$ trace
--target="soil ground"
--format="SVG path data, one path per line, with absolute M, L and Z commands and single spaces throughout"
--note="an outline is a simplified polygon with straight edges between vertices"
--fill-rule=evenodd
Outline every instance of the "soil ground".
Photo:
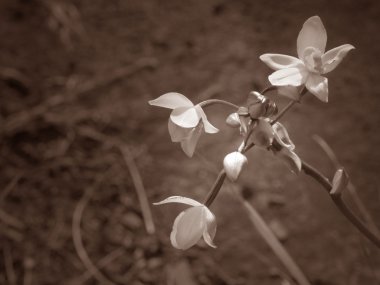
M 281 265 L 252 225 L 238 202 L 225 186 L 211 208 L 218 219 L 217 250 L 201 244 L 185 252 L 172 249 L 169 239 L 172 222 L 183 207 L 170 205 L 151 208 L 157 232 L 150 236 L 145 231 L 141 210 L 127 165 L 120 150 L 128 146 L 136 162 L 151 203 L 173 195 L 180 195 L 202 200 L 216 177 L 214 167 L 220 168 L 223 156 L 238 147 L 239 137 L 223 123 L 230 111 L 227 107 L 211 106 L 207 111 L 210 120 L 222 130 L 219 134 L 202 136 L 194 159 L 186 158 L 178 144 L 171 143 L 167 130 L 168 110 L 148 106 L 147 101 L 170 91 L 180 92 L 196 102 L 212 96 L 243 105 L 250 90 L 261 90 L 268 85 L 267 76 L 271 71 L 258 59 L 261 54 L 270 52 L 296 55 L 296 36 L 304 21 L 315 14 L 321 16 L 328 33 L 328 49 L 348 42 L 356 47 L 329 77 L 329 104 L 324 104 L 309 95 L 281 120 L 287 127 L 299 155 L 331 178 L 335 169 L 311 137 L 317 133 L 330 144 L 345 167 L 367 209 L 380 228 L 379 126 L 380 120 L 379 40 L 380 6 L 376 0 L 354 1 L 251 0 L 165 1 L 85 0 L 67 1 L 1 0 L 0 5 L 0 248 L 0 284 L 108 284 L 104 278 L 116 284 L 258 284 L 263 285 L 286 284 L 281 275 Z M 250 194 L 250 201 L 268 222 L 280 224 L 288 233 L 284 244 L 312 283 L 316 285 L 380 285 L 380 251 L 358 232 L 341 214 L 318 184 L 303 174 L 296 176 L 266 151 L 255 150 L 249 153 L 249 164 L 238 184 Z M 82 260 L 90 260 L 100 271 L 91 273 L 92 266 Z M 287 101 L 273 96 L 281 108 Z

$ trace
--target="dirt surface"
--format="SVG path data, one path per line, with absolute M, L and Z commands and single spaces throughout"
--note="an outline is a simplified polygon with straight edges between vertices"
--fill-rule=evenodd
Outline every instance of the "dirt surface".
M 186 158 L 178 144 L 171 144 L 167 129 L 168 110 L 148 106 L 147 101 L 170 91 L 181 92 L 196 102 L 213 96 L 243 105 L 250 90 L 260 90 L 268 85 L 267 76 L 271 71 L 258 59 L 261 54 L 270 52 L 296 55 L 296 36 L 304 21 L 311 16 L 320 15 L 328 32 L 328 49 L 348 42 L 356 47 L 329 77 L 330 102 L 326 105 L 309 95 L 281 120 L 287 127 L 299 155 L 331 177 L 335 171 L 326 156 L 310 136 L 317 133 L 330 144 L 345 167 L 367 209 L 380 228 L 379 128 L 380 118 L 379 44 L 380 6 L 377 1 L 219 1 L 120 1 L 85 0 L 69 1 L 1 0 L 0 5 L 0 247 L 0 284 L 113 284 L 287 284 L 278 273 L 281 265 L 252 225 L 238 202 L 225 186 L 211 208 L 218 220 L 215 250 L 201 244 L 187 251 L 172 249 L 169 239 L 172 222 L 183 207 L 170 205 L 152 208 L 156 231 L 154 235 L 147 235 L 133 182 L 121 150 L 128 147 L 138 166 L 150 202 L 159 201 L 170 195 L 183 195 L 202 201 L 215 178 L 224 156 L 238 146 L 240 137 L 223 123 L 230 111 L 227 107 L 213 106 L 206 110 L 210 120 L 222 130 L 219 134 L 202 136 L 194 159 Z M 249 164 L 238 183 L 251 194 L 250 201 L 268 222 L 280 224 L 289 233 L 284 243 L 313 285 L 380 285 L 380 251 L 358 232 L 341 214 L 318 184 L 303 174 L 296 176 L 270 154 L 261 150 L 253 150 L 248 154 Z M 281 108 L 287 101 L 275 96 Z M 269 203 L 276 198 L 281 200 L 280 204 Z

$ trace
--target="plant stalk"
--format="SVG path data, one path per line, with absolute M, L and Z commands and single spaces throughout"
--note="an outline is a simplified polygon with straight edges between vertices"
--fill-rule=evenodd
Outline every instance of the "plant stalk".
M 320 183 L 329 194 L 331 198 L 337 207 L 356 228 L 373 243 L 380 249 L 380 239 L 371 231 L 367 227 L 349 208 L 342 199 L 341 194 L 335 195 L 331 192 L 332 188 L 332 184 L 325 176 L 312 166 L 302 160 L 302 169 L 304 173 L 310 176 L 315 179 L 319 183 Z

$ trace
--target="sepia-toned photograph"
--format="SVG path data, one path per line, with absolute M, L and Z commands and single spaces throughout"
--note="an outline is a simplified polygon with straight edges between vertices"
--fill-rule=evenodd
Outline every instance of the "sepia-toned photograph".
M 376 0 L 286 0 L 0 0 L 0 284 L 11 285 L 380 285 L 380 2 Z

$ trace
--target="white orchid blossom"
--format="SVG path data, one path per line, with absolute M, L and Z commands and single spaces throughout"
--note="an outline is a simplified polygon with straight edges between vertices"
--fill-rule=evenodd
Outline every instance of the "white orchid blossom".
M 175 219 L 170 238 L 173 247 L 184 250 L 188 249 L 197 243 L 202 237 L 208 245 L 215 248 L 216 247 L 213 242 L 213 239 L 216 233 L 216 219 L 213 213 L 204 205 L 195 200 L 186 197 L 176 196 L 172 196 L 162 201 L 154 204 L 154 205 L 158 205 L 170 203 L 180 203 L 192 206 L 179 214 Z
M 180 93 L 170 92 L 172 93 L 167 93 L 153 100 L 149 101 L 149 104 L 156 106 L 172 109 L 168 124 L 169 133 L 173 142 L 180 142 L 183 150 L 189 157 L 192 157 L 194 153 L 196 145 L 204 128 L 205 133 L 216 133 L 220 131 L 209 122 L 205 113 L 199 104 L 195 105 L 186 97 Z
M 328 102 L 328 80 L 323 75 L 333 70 L 342 60 L 350 50 L 354 49 L 354 46 L 347 44 L 342 45 L 325 52 L 327 40 L 327 34 L 324 26 L 321 20 L 318 16 L 314 16 L 306 20 L 298 36 L 297 43 L 297 48 L 298 58 L 291 56 L 279 54 L 263 54 L 259 58 L 270 67 L 275 70 L 268 78 L 272 85 L 279 86 L 300 86 L 304 84 L 308 91 L 324 102 Z

